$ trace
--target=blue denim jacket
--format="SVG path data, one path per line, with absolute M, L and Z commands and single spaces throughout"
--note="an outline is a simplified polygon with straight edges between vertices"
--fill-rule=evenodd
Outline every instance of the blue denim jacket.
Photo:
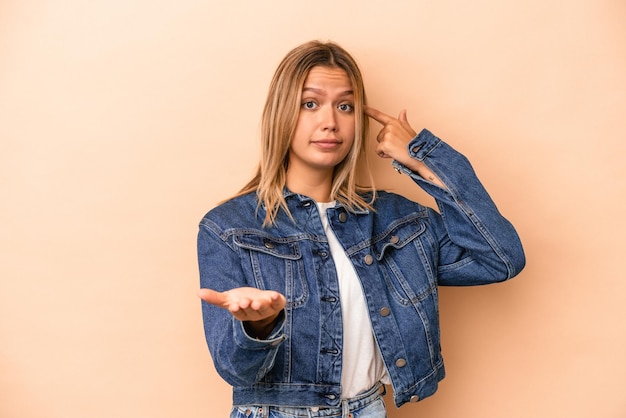
M 407 146 L 412 158 L 423 161 L 442 180 L 448 190 L 433 185 L 397 162 L 393 163 L 436 199 L 440 213 L 392 193 L 379 192 L 372 211 L 351 212 L 340 206 L 327 210 L 330 225 L 354 266 L 363 287 L 373 332 L 392 382 L 396 406 L 423 399 L 433 394 L 445 373 L 441 354 L 438 306 L 438 285 L 478 285 L 504 281 L 518 274 L 526 262 L 519 238 L 512 225 L 502 216 L 476 176 L 467 159 L 425 129 Z M 233 388 L 234 405 L 339 406 L 341 401 L 342 323 L 337 276 L 318 210 L 312 199 L 285 190 L 285 199 L 296 223 L 281 211 L 274 226 L 261 228 L 265 213 L 253 193 L 230 200 L 210 211 L 200 222 L 198 245 L 201 286 L 221 291 L 244 286 L 276 290 L 285 295 L 287 304 L 278 324 L 266 341 L 247 336 L 244 326 L 227 311 L 202 302 L 206 338 L 217 371 Z

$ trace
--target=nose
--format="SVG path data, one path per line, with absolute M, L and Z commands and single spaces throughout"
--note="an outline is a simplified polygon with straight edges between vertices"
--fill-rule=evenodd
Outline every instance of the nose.
M 320 112 L 322 117 L 321 124 L 322 130 L 326 131 L 326 130 L 335 132 L 338 128 L 336 114 L 334 108 L 329 106 L 322 112 Z

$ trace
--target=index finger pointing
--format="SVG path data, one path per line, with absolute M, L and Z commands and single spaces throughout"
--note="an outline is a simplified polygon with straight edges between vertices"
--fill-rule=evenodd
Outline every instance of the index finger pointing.
M 364 109 L 365 114 L 380 123 L 384 125 L 391 122 L 391 121 L 395 120 L 395 118 L 380 111 L 374 108 L 369 106 L 365 106 Z

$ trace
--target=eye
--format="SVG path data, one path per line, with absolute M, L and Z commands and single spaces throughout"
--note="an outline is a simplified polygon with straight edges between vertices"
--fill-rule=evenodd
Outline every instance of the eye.
M 352 104 L 348 103 L 343 103 L 338 106 L 339 110 L 343 112 L 351 112 L 354 110 L 354 106 Z
M 302 108 L 305 109 L 311 110 L 316 108 L 317 106 L 317 104 L 313 101 L 309 100 L 302 102 Z

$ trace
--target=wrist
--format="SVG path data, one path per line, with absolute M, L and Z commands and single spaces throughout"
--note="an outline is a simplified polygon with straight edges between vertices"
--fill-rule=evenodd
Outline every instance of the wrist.
M 251 321 L 243 321 L 243 325 L 245 330 L 248 335 L 254 338 L 259 339 L 266 339 L 272 332 L 278 323 L 281 312 L 270 317 L 261 320 Z

